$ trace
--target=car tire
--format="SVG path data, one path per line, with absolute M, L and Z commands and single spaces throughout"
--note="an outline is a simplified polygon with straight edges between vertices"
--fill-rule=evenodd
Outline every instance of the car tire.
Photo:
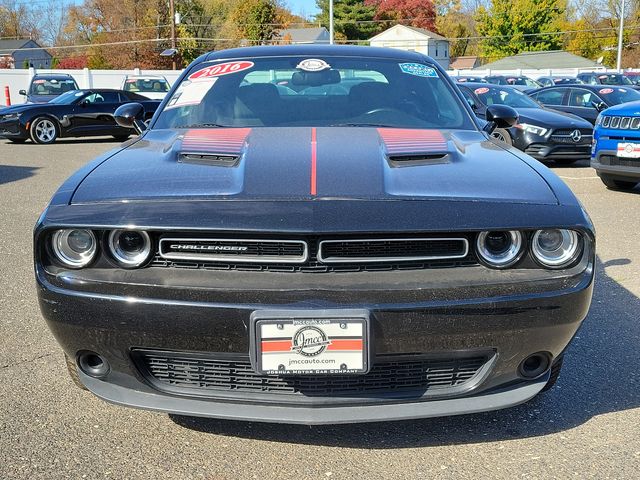
M 513 142 L 508 130 L 500 128 L 496 128 L 491 134 L 492 137 L 497 139 L 498 140 L 499 140 L 507 145 L 512 146 Z
M 605 175 L 601 175 L 601 180 L 607 188 L 614 190 L 630 190 L 634 188 L 639 182 L 616 180 L 610 177 Z
M 564 358 L 564 354 L 558 357 L 551 367 L 551 374 L 549 379 L 546 384 L 542 390 L 543 393 L 551 389 L 557 382 L 559 378 L 563 363 Z
M 130 135 L 113 135 L 113 137 L 116 141 L 121 142 L 123 142 L 129 139 Z
M 82 383 L 79 378 L 77 366 L 73 360 L 65 353 L 64 355 L 67 368 L 69 375 L 76 386 L 83 390 L 88 390 Z
M 27 139 L 17 138 L 10 138 L 8 139 L 11 143 L 20 144 L 25 143 Z
M 38 117 L 32 121 L 29 131 L 31 139 L 34 143 L 41 144 L 50 144 L 56 141 L 59 134 L 59 129 L 56 121 L 49 117 Z

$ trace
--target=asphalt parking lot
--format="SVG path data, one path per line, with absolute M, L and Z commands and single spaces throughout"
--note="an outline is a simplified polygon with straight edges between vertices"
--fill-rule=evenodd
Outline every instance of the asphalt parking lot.
M 260 478 L 587 478 L 610 479 L 637 478 L 640 467 L 640 253 L 640 187 L 629 193 L 607 191 L 587 162 L 555 170 L 582 200 L 597 228 L 598 267 L 595 294 L 590 314 L 568 353 L 561 379 L 554 389 L 521 406 L 501 411 L 457 417 L 393 423 L 313 427 L 245 423 L 181 417 L 112 406 L 73 386 L 65 368 L 62 353 L 39 313 L 32 270 L 31 235 L 33 224 L 55 190 L 67 176 L 91 158 L 117 145 L 113 140 L 64 140 L 50 146 L 14 145 L 0 139 L 0 409 L 0 479 L 151 478 L 193 479 Z

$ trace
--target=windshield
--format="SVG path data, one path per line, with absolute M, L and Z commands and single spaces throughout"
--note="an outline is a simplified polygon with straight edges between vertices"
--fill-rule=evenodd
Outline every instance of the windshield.
M 78 87 L 76 83 L 73 79 L 51 79 L 35 78 L 32 83 L 29 92 L 30 95 L 56 95 L 56 96 L 71 90 L 76 90 Z
M 156 92 L 163 93 L 169 91 L 169 84 L 165 79 L 151 78 L 139 78 L 137 79 L 128 79 L 125 81 L 124 90 L 126 91 L 139 93 L 140 92 Z
M 577 79 L 568 77 L 566 78 L 559 78 L 557 77 L 553 79 L 554 84 L 558 85 L 569 84 L 582 84 L 583 82 Z
M 602 98 L 610 105 L 615 105 L 628 102 L 636 101 L 640 100 L 640 92 L 633 89 L 621 88 L 603 88 L 598 91 Z
M 501 87 L 482 87 L 474 89 L 474 92 L 486 106 L 497 104 L 506 105 L 516 108 L 541 108 L 540 105 L 528 96 L 517 89 Z
M 79 98 L 86 94 L 84 91 L 72 90 L 65 93 L 49 101 L 48 103 L 55 104 L 71 104 Z
M 412 128 L 442 128 L 471 129 L 475 127 L 461 101 L 436 69 L 428 65 L 388 59 L 334 56 L 312 57 L 262 57 L 245 60 L 209 62 L 197 65 L 176 89 L 155 124 L 154 128 L 178 128 L 198 126 L 268 127 L 311 126 L 382 126 Z
M 632 83 L 626 76 L 619 74 L 604 74 L 598 76 L 599 82 L 605 85 L 632 85 Z
M 509 85 L 513 85 L 533 87 L 540 87 L 541 85 L 537 82 L 527 77 L 509 77 L 505 80 Z

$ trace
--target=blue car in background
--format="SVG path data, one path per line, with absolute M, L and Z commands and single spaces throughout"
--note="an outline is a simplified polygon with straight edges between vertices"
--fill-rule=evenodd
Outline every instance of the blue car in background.
M 597 119 L 594 131 L 594 140 L 592 150 L 591 165 L 597 172 L 602 181 L 608 188 L 620 190 L 631 190 L 640 183 L 640 100 L 611 107 L 603 111 Z

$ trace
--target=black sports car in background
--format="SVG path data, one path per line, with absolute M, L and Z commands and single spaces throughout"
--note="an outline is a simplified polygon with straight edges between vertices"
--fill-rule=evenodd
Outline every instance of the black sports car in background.
M 78 86 L 74 78 L 68 74 L 36 74 L 31 79 L 28 89 L 19 91 L 19 94 L 25 96 L 25 103 L 46 103 L 60 95 L 69 91 L 78 89 Z
M 188 415 L 310 424 L 373 421 L 459 414 L 502 408 L 524 402 L 556 383 L 565 350 L 589 310 L 594 274 L 594 234 L 590 219 L 568 187 L 544 165 L 488 136 L 493 127 L 505 128 L 517 121 L 517 112 L 505 105 L 489 105 L 482 127 L 451 79 L 435 61 L 416 52 L 379 48 L 317 45 L 244 48 L 204 54 L 187 67 L 143 135 L 88 163 L 64 183 L 38 221 L 34 233 L 35 270 L 41 311 L 66 355 L 69 372 L 77 384 L 109 402 Z M 121 106 L 115 117 L 126 128 L 143 119 L 141 105 Z M 273 79 L 297 87 L 281 94 Z
M 567 76 L 544 76 L 536 79 L 537 82 L 543 87 L 559 85 L 576 84 L 582 84 L 583 82 L 579 80 L 575 77 Z
M 543 88 L 528 92 L 528 95 L 540 103 L 550 108 L 576 115 L 588 121 L 594 126 L 600 111 L 615 105 L 640 100 L 640 92 L 627 87 L 592 85 L 567 85 Z
M 132 102 L 139 102 L 143 107 L 143 120 L 150 120 L 161 101 L 151 100 L 136 93 L 109 89 L 89 89 L 87 90 L 71 90 L 44 104 L 20 104 L 0 109 L 0 138 L 5 138 L 16 143 L 22 143 L 29 139 L 36 143 L 43 144 L 53 143 L 57 138 L 110 135 L 119 140 L 124 140 L 136 131 L 134 129 L 120 127 L 114 120 L 114 112 L 121 105 Z
M 496 86 L 477 83 L 457 85 L 478 117 L 485 120 L 487 108 L 492 105 L 506 105 L 512 107 L 518 112 L 519 120 L 515 126 L 506 129 L 498 128 L 493 131 L 493 136 L 506 143 L 514 146 L 542 162 L 552 160 L 560 164 L 569 164 L 581 159 L 589 159 L 593 132 L 592 125 L 579 117 L 545 108 L 517 89 L 505 86 Z

